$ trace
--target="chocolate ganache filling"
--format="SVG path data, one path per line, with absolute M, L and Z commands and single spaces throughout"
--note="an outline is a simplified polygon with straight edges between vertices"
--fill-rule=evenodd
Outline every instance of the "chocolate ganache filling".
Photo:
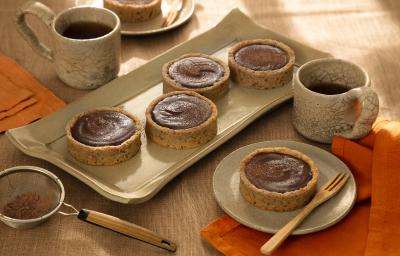
M 183 86 L 189 88 L 199 88 L 208 87 L 212 85 L 224 76 L 224 71 L 223 66 L 213 60 L 202 57 L 187 57 L 189 58 L 184 58 L 173 63 L 169 68 L 168 73 L 171 78 Z
M 238 50 L 235 54 L 235 61 L 242 66 L 243 66 L 252 70 L 259 71 L 274 70 L 279 69 L 286 65 L 289 61 L 289 57 L 287 53 L 283 50 L 277 47 L 271 45 L 257 44 L 246 46 Z
M 302 160 L 289 155 L 277 153 L 259 153 L 250 159 L 245 168 L 246 176 L 250 182 L 258 188 L 274 192 L 283 193 L 300 189 L 300 188 L 305 187 L 312 177 L 310 166 Z
M 86 145 L 97 147 L 104 146 L 114 146 L 119 145 L 130 138 L 136 132 L 136 126 L 134 120 L 122 113 L 114 111 L 95 111 L 82 116 L 76 121 L 71 130 L 71 134 L 74 139 Z
M 152 117 L 155 122 L 161 126 L 166 127 L 173 129 L 185 129 L 195 127 L 201 124 L 207 120 L 210 116 L 212 111 L 208 103 L 202 99 L 197 97 L 185 94 L 178 94 L 167 97 L 156 104 L 152 111 Z

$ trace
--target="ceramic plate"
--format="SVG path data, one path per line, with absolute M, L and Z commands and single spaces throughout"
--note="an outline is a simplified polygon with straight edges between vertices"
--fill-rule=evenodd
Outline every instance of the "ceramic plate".
M 349 174 L 350 178 L 342 190 L 333 198 L 321 205 L 311 213 L 293 233 L 299 235 L 318 231 L 330 227 L 339 221 L 347 215 L 351 209 L 355 201 L 356 195 L 356 186 L 354 178 L 346 165 L 339 159 L 330 153 L 317 147 L 306 144 L 293 141 L 268 141 L 252 144 L 241 148 L 233 152 L 224 158 L 216 168 L 213 179 L 213 188 L 216 199 L 221 208 L 230 216 L 244 225 L 263 232 L 271 233 L 275 233 L 295 216 L 300 210 L 285 212 L 276 212 L 263 210 L 256 207 L 246 201 L 241 195 L 239 191 L 239 166 L 240 160 L 253 151 L 258 148 L 265 147 L 286 147 L 297 150 L 309 156 L 316 164 L 320 171 L 320 177 L 318 183 L 319 187 L 339 172 L 344 172 Z
M 162 22 L 163 23 L 169 12 L 172 4 L 174 0 L 162 0 L 162 6 L 161 4 L 162 14 L 148 21 L 135 23 L 123 22 L 121 24 L 121 33 L 125 35 L 145 35 L 158 33 L 170 30 L 182 25 L 189 20 L 192 15 L 194 11 L 195 5 L 194 0 L 183 0 L 182 8 L 178 16 L 175 21 L 170 25 L 166 27 L 161 27 Z M 103 7 L 103 0 L 75 0 L 76 5 L 87 5 L 92 6 Z
M 128 161 L 112 166 L 91 166 L 80 163 L 71 157 L 67 150 L 65 132 L 65 127 L 68 120 L 78 113 L 97 107 L 120 107 L 137 115 L 144 126 L 145 120 L 145 110 L 150 101 L 162 94 L 162 82 L 161 69 L 163 64 L 188 52 L 197 52 L 214 55 L 227 63 L 227 51 L 232 45 L 242 39 L 271 38 L 284 42 L 292 47 L 296 53 L 296 65 L 300 65 L 312 59 L 331 56 L 259 26 L 238 10 L 234 10 L 214 28 L 202 34 L 173 48 L 136 69 L 85 95 L 59 111 L 27 126 L 9 130 L 6 134 L 13 144 L 25 153 L 45 160 L 50 162 L 76 177 L 109 199 L 124 203 L 139 203 L 149 199 L 174 177 L 236 134 L 264 113 L 284 102 L 292 97 L 291 82 L 282 87 L 266 90 L 258 90 L 245 88 L 230 81 L 230 88 L 229 93 L 217 102 L 218 112 L 218 127 L 217 136 L 208 143 L 194 149 L 176 150 L 161 147 L 147 140 L 144 131 L 142 135 L 142 144 L 140 152 Z

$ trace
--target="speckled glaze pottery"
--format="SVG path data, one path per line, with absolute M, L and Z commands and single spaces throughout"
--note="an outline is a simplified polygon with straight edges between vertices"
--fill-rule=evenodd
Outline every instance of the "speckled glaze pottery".
M 324 143 L 331 143 L 333 136 L 338 135 L 351 139 L 356 139 L 365 136 L 370 130 L 377 116 L 379 109 L 379 102 L 377 94 L 370 87 L 370 80 L 368 75 L 364 69 L 355 64 L 344 60 L 331 58 L 313 60 L 302 65 L 295 76 L 293 82 L 294 97 L 293 120 L 293 124 L 297 131 L 304 136 L 312 140 Z M 340 84 L 345 86 L 350 89 L 343 93 L 331 95 L 323 94 L 315 92 L 308 88 L 313 85 L 322 83 L 327 84 Z
M 17 28 L 23 37 L 39 55 L 53 62 L 58 77 L 69 86 L 80 89 L 94 89 L 108 82 L 118 75 L 120 64 L 120 20 L 116 14 L 106 9 L 86 6 L 78 6 L 67 9 L 56 15 L 46 6 L 38 2 L 33 1 L 29 1 L 19 8 L 16 15 Z M 103 36 L 87 39 L 73 39 L 62 36 L 62 34 L 69 25 L 78 22 L 99 22 L 113 29 L 109 33 Z M 31 14 L 38 17 L 49 28 L 52 41 L 52 47 L 49 47 L 40 42 L 26 22 L 26 14 Z

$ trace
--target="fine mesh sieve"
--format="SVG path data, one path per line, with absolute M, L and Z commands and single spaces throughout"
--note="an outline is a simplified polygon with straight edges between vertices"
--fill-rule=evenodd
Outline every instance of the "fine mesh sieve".
M 76 215 L 79 219 L 123 234 L 173 252 L 176 250 L 176 244 L 173 242 L 160 236 L 152 231 L 145 228 L 106 214 L 90 210 L 83 209 L 79 211 L 72 206 L 64 202 L 65 192 L 63 185 L 60 179 L 52 173 L 42 168 L 33 166 L 17 166 L 0 172 L 0 220 L 10 227 L 21 229 L 31 228 L 42 223 L 55 213 L 57 212 L 63 215 Z M 58 209 L 63 205 L 73 210 L 71 213 L 64 213 Z
M 0 220 L 9 226 L 19 229 L 24 229 L 33 227 L 43 222 L 47 219 L 59 209 L 63 202 L 65 195 L 64 187 L 60 180 L 52 173 L 42 168 L 31 166 L 17 166 L 6 170 L 0 173 Z

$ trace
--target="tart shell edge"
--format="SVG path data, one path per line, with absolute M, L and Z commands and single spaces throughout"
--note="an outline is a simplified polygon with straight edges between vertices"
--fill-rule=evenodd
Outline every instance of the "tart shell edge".
M 247 40 L 241 41 L 236 44 L 229 49 L 228 56 L 228 63 L 231 73 L 231 79 L 237 83 L 241 86 L 258 89 L 269 89 L 284 86 L 292 80 L 293 76 L 293 72 L 295 60 L 295 55 L 293 50 L 288 46 L 282 42 L 270 39 L 255 39 L 253 40 Z M 240 65 L 236 61 L 234 56 L 237 51 L 246 46 L 253 45 L 255 44 L 261 44 L 274 46 L 280 48 L 288 54 L 289 60 L 287 64 L 280 69 L 261 71 L 256 71 Z
M 133 114 L 120 108 L 96 108 L 82 112 L 74 116 L 68 123 L 66 127 L 67 147 L 70 154 L 77 160 L 83 163 L 91 165 L 113 165 L 127 160 L 136 155 L 140 148 L 141 144 L 141 133 L 142 127 L 139 119 Z M 135 133 L 128 139 L 119 145 L 113 146 L 102 146 L 96 147 L 84 144 L 73 138 L 71 131 L 73 126 L 79 118 L 85 115 L 97 111 L 114 111 L 122 113 L 130 118 L 134 121 L 136 128 Z
M 259 148 L 254 151 L 241 160 L 240 165 L 240 182 L 239 189 L 241 194 L 248 202 L 261 209 L 281 212 L 284 211 L 291 211 L 302 207 L 308 203 L 314 195 L 316 190 L 319 173 L 318 169 L 313 160 L 301 152 L 284 147 L 276 147 L 272 148 Z M 274 192 L 258 188 L 247 179 L 245 171 L 245 167 L 252 157 L 260 153 L 279 153 L 292 156 L 302 160 L 308 164 L 312 173 L 312 177 L 305 187 L 296 190 L 283 193 Z
M 229 90 L 229 84 L 230 70 L 227 64 L 226 64 L 221 60 L 215 57 L 208 55 L 200 53 L 189 53 L 181 56 L 164 64 L 162 68 L 163 86 L 163 92 L 166 93 L 174 91 L 193 91 L 198 93 L 214 101 L 215 101 L 223 97 Z M 201 57 L 213 60 L 223 67 L 224 71 L 224 75 L 217 81 L 213 85 L 201 88 L 190 88 L 182 86 L 181 84 L 174 80 L 169 76 L 169 67 L 174 63 L 180 60 L 189 57 Z
M 146 110 L 146 124 L 145 129 L 147 138 L 156 143 L 162 146 L 177 149 L 188 149 L 197 147 L 206 143 L 215 137 L 217 133 L 217 107 L 211 100 L 195 92 L 189 91 L 176 91 L 164 94 L 154 99 L 149 105 Z M 211 109 L 211 116 L 206 121 L 195 127 L 184 129 L 173 129 L 159 125 L 152 119 L 152 111 L 157 103 L 165 98 L 179 94 L 185 94 L 201 98 L 207 102 Z

